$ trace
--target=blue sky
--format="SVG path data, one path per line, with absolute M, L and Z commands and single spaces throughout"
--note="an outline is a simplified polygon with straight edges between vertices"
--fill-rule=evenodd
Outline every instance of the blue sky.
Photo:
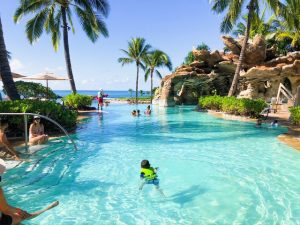
M 72 63 L 77 89 L 82 90 L 95 90 L 101 87 L 107 90 L 127 90 L 135 87 L 136 68 L 133 64 L 122 67 L 116 60 L 122 56 L 121 48 L 127 48 L 127 41 L 134 37 L 143 37 L 154 47 L 165 51 L 171 58 L 174 68 L 182 63 L 185 56 L 193 47 L 202 42 L 207 44 L 213 49 L 222 49 L 223 45 L 220 36 L 219 27 L 222 17 L 211 12 L 208 0 L 109 0 L 111 8 L 109 17 L 105 20 L 110 34 L 108 38 L 101 37 L 95 44 L 89 41 L 76 21 L 75 26 L 75 36 L 70 32 L 69 40 Z M 61 44 L 58 53 L 53 50 L 50 38 L 45 32 L 40 40 L 33 45 L 29 44 L 25 34 L 25 23 L 31 17 L 24 17 L 19 24 L 14 24 L 12 18 L 19 0 L 0 1 L 0 10 L 4 32 L 7 49 L 12 53 L 11 67 L 13 72 L 18 72 L 25 75 L 31 75 L 46 71 L 53 72 L 59 75 L 66 76 L 63 46 Z M 65 81 L 49 83 L 50 87 L 56 90 L 69 89 L 69 83 Z M 140 81 L 140 89 L 149 90 L 150 83 L 144 83 L 143 73 L 141 73 Z M 170 73 L 166 70 L 162 70 L 163 76 Z M 160 83 L 156 78 L 155 85 Z

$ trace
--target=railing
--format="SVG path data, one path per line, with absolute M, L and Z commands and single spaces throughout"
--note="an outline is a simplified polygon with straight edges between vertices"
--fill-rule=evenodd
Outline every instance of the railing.
M 32 113 L 0 113 L 0 117 L 1 115 L 10 116 L 24 116 L 24 120 L 25 138 L 25 144 L 26 150 L 28 147 L 28 116 L 38 116 L 49 121 L 53 123 L 61 129 L 71 142 L 73 145 L 75 150 L 77 150 L 77 147 L 74 141 L 69 135 L 68 133 L 60 124 L 48 117 L 43 115 Z
M 277 112 L 277 107 L 279 103 L 280 95 L 281 94 L 283 94 L 287 99 L 292 101 L 293 103 L 295 102 L 295 98 L 289 90 L 281 83 L 279 85 L 276 101 L 276 109 L 275 109 Z

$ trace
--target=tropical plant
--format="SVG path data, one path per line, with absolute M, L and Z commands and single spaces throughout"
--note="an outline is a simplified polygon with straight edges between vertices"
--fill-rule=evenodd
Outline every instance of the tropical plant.
M 18 93 L 14 82 L 13 79 L 8 59 L 8 52 L 7 52 L 5 43 L 4 38 L 3 30 L 2 26 L 1 17 L 0 20 L 0 72 L 4 88 L 8 96 L 11 100 L 15 100 L 20 99 L 20 97 Z
M 40 98 L 57 99 L 58 97 L 49 87 L 48 89 L 41 84 L 40 83 L 28 82 L 20 81 L 18 81 L 14 83 L 20 96 L 24 98 L 29 98 L 31 97 Z M 5 90 L 4 92 L 6 94 L 7 94 Z
M 247 17 L 247 24 L 245 32 L 245 37 L 243 42 L 241 51 L 239 59 L 233 80 L 229 91 L 228 96 L 232 96 L 236 94 L 240 73 L 244 59 L 245 52 L 249 37 L 250 33 L 251 24 L 253 21 L 254 14 L 258 14 L 260 4 L 263 2 L 267 3 L 273 11 L 277 13 L 279 8 L 280 8 L 281 4 L 279 0 L 266 0 L 262 1 L 254 0 L 212 0 L 212 10 L 219 14 L 226 12 L 226 14 L 221 24 L 221 32 L 228 33 L 232 30 L 237 21 L 240 17 L 243 10 L 243 5 L 247 5 L 248 14 Z
M 283 20 L 282 25 L 275 33 L 276 33 L 276 40 L 279 41 L 283 41 L 287 40 L 290 42 L 290 46 L 296 50 L 300 50 L 300 0 L 286 0 L 285 3 L 281 9 L 280 13 Z
M 73 93 L 71 94 L 66 96 L 62 99 L 64 103 L 64 105 L 68 106 L 69 108 L 76 109 L 85 109 L 83 108 L 91 106 L 93 98 L 93 97 L 88 95 L 74 94 Z
M 148 43 L 147 45 L 146 42 L 144 38 L 140 38 L 139 37 L 135 38 L 131 38 L 133 39 L 128 43 L 128 50 L 121 49 L 122 52 L 125 53 L 126 57 L 122 57 L 118 59 L 118 62 L 123 64 L 122 65 L 134 63 L 136 64 L 137 71 L 136 80 L 136 93 L 135 91 L 136 97 L 136 104 L 138 104 L 138 86 L 139 74 L 139 70 L 140 68 L 145 69 L 145 65 L 144 67 L 143 62 L 144 59 L 147 55 L 148 54 L 151 47 Z
M 299 125 L 300 121 L 300 106 L 295 106 L 297 107 L 293 107 L 289 108 L 289 110 L 291 114 L 290 118 L 291 118 L 292 123 L 295 124 Z
M 183 63 L 184 65 L 188 65 L 195 61 L 195 59 L 194 55 L 192 51 L 191 50 L 185 58 Z M 210 47 L 206 44 L 202 42 L 201 44 L 196 47 L 196 50 L 205 50 L 210 51 Z
M 47 116 L 52 119 L 56 121 L 60 124 L 65 128 L 69 130 L 74 128 L 76 126 L 77 112 L 72 110 L 67 109 L 60 104 L 55 103 L 57 102 L 50 101 L 30 100 L 5 101 L 0 102 L 0 113 L 35 113 Z M 15 129 L 17 132 L 21 130 L 24 131 L 24 119 L 19 116 L 9 116 L 9 121 L 11 129 Z M 45 128 L 53 132 L 56 128 L 51 122 L 43 121 Z M 60 129 L 56 130 L 60 132 Z
M 254 100 L 250 99 L 244 99 L 246 98 L 239 99 L 235 97 L 231 96 L 232 97 L 223 97 L 216 95 L 212 96 L 203 97 L 199 98 L 199 104 L 200 108 L 207 109 L 216 110 L 224 112 L 231 114 L 238 115 L 254 117 L 259 117 L 262 111 L 267 105 L 265 101 L 261 99 Z
M 128 91 L 130 93 L 130 97 L 132 97 L 133 89 L 130 88 Z
M 258 15 L 256 11 L 253 15 L 253 16 L 249 33 L 249 37 L 252 38 L 257 34 L 261 35 L 266 36 L 276 31 L 278 27 L 279 22 L 275 15 L 273 15 L 267 20 L 269 21 L 265 21 L 266 8 L 265 8 L 261 15 Z M 248 17 L 248 15 L 247 14 L 242 17 L 242 21 L 238 23 L 232 33 L 236 36 L 243 35 L 245 34 Z
M 73 93 L 76 93 L 76 88 L 71 63 L 69 47 L 69 41 L 68 32 L 71 28 L 74 34 L 75 28 L 74 30 L 72 15 L 75 13 L 79 21 L 82 28 L 90 40 L 94 43 L 100 35 L 107 37 L 108 33 L 106 26 L 101 16 L 108 17 L 109 6 L 106 0 L 20 0 L 20 5 L 17 9 L 14 16 L 14 21 L 17 22 L 24 16 L 31 14 L 35 16 L 27 22 L 26 27 L 27 38 L 31 44 L 38 40 L 45 29 L 47 34 L 51 34 L 52 38 L 52 43 L 55 51 L 58 50 L 59 43 L 61 36 L 61 27 L 63 34 L 63 39 L 66 65 L 71 87 Z
M 162 79 L 162 76 L 158 69 L 158 68 L 167 67 L 171 72 L 172 68 L 172 64 L 170 58 L 167 54 L 162 51 L 158 50 L 155 50 L 146 55 L 144 61 L 146 65 L 145 79 L 146 83 L 150 75 L 151 82 L 151 86 L 150 91 L 151 98 L 150 102 L 152 105 L 153 93 L 153 77 L 154 71 L 158 77 L 158 78 Z
M 140 93 L 141 98 L 144 94 L 144 91 L 142 90 L 139 91 Z

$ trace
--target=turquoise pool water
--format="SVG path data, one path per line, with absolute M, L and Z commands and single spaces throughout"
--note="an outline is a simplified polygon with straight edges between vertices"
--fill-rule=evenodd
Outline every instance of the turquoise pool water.
M 155 108 L 152 117 L 143 116 L 136 118 L 129 116 L 133 106 L 125 105 L 110 105 L 102 115 L 96 113 L 82 123 L 74 136 L 80 149 L 76 152 L 66 142 L 54 143 L 32 156 L 33 162 L 24 164 L 6 174 L 4 186 L 11 203 L 31 211 L 35 210 L 57 199 L 61 202 L 60 206 L 25 224 L 69 224 L 99 224 L 103 225 L 118 224 L 126 225 L 143 224 L 147 225 L 166 224 L 288 224 L 300 224 L 300 153 L 276 140 L 276 136 L 286 130 L 282 128 L 273 129 L 269 128 L 260 129 L 254 128 L 253 124 L 217 119 L 205 113 L 194 112 L 192 107 L 179 107 L 166 109 Z M 158 166 L 161 187 L 167 198 L 162 197 L 151 185 L 145 186 L 143 191 L 138 191 L 141 159 L 148 159 L 153 166 Z M 145 105 L 138 107 L 143 110 Z

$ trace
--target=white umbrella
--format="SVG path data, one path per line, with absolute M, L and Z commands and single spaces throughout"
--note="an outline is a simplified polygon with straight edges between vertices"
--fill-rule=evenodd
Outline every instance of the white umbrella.
M 53 74 L 55 73 L 47 72 L 43 72 L 45 73 L 41 73 L 36 75 L 24 77 L 21 79 L 28 80 L 46 80 L 47 94 L 47 99 L 48 97 L 48 81 L 51 80 L 68 80 L 70 79 L 60 76 Z
M 15 79 L 23 78 L 26 77 L 22 75 L 17 73 L 12 72 L 12 76 L 14 80 Z M 2 80 L 1 75 L 0 77 L 1 82 Z

